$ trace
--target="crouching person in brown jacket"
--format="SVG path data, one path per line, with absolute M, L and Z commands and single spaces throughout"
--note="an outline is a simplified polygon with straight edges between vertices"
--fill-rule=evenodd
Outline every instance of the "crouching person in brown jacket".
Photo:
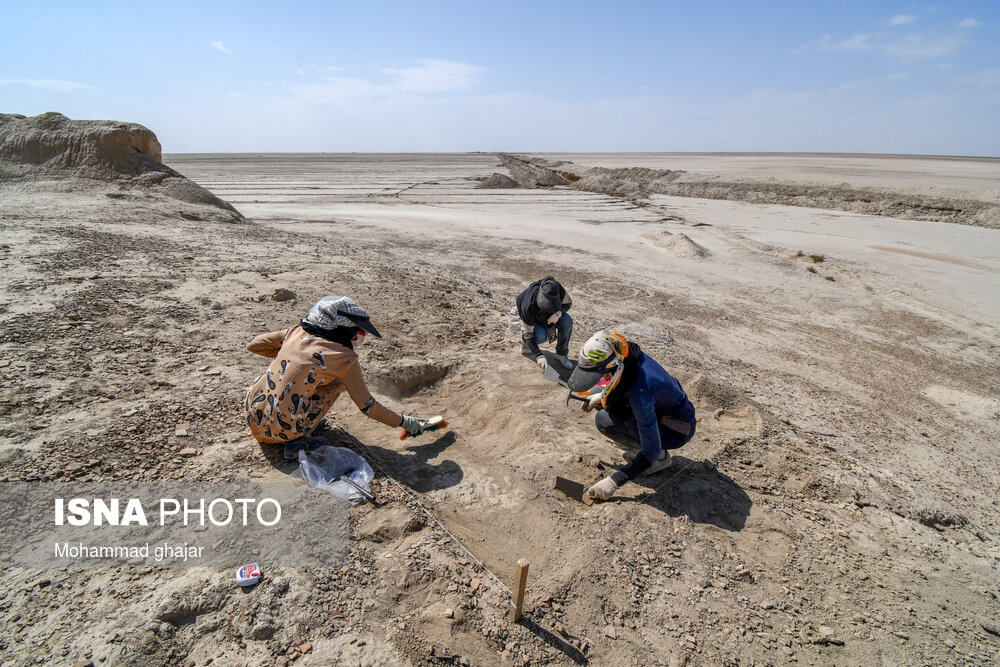
M 354 404 L 370 418 L 392 427 L 402 427 L 413 436 L 423 432 L 427 419 L 398 414 L 382 405 L 370 394 L 364 381 L 356 350 L 368 335 L 381 336 L 371 323 L 367 312 L 346 296 L 326 296 L 314 305 L 299 325 L 259 335 L 247 345 L 249 351 L 273 359 L 267 369 L 247 390 L 244 403 L 247 422 L 254 437 L 262 444 L 283 444 L 285 460 L 296 460 L 299 451 L 325 444 L 323 439 L 310 437 L 345 388 Z

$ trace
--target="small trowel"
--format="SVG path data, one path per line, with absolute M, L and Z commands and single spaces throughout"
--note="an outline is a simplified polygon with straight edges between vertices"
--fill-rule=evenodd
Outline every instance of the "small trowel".
M 581 483 L 561 477 L 557 476 L 555 482 L 555 488 L 570 497 L 588 506 L 592 505 L 593 501 L 586 493 L 586 487 Z
M 553 364 L 547 364 L 547 365 L 543 372 L 543 376 L 550 381 L 557 383 L 561 382 L 561 377 L 559 372 Z

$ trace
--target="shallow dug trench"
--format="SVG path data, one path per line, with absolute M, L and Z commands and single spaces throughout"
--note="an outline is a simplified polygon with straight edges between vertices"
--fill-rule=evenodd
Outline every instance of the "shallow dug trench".
M 395 399 L 403 398 L 429 387 L 438 380 L 447 375 L 449 369 L 449 365 L 417 362 L 411 365 L 401 361 L 402 369 L 396 369 L 390 377 L 384 377 L 375 381 L 374 386 L 378 392 L 388 397 Z
M 764 417 L 759 408 L 739 393 L 699 376 L 681 377 L 700 416 L 697 435 L 687 446 L 675 452 L 675 465 L 668 471 L 624 486 L 613 501 L 589 508 L 553 489 L 556 474 L 590 485 L 613 472 L 625 460 L 593 426 L 593 414 L 583 414 L 576 403 L 566 406 L 566 388 L 545 379 L 535 365 L 515 354 L 493 354 L 472 362 L 412 365 L 376 381 L 386 396 L 406 397 L 408 405 L 437 406 L 449 422 L 449 428 L 387 447 L 377 445 L 378 431 L 364 423 L 348 426 L 375 464 L 418 495 L 419 499 L 453 534 L 506 583 L 513 575 L 514 563 L 522 557 L 532 562 L 528 585 L 536 597 L 544 597 L 551 586 L 563 583 L 559 571 L 584 548 L 604 549 L 608 537 L 597 533 L 631 515 L 638 499 L 646 501 L 635 511 L 660 524 L 680 519 L 729 531 L 743 530 L 752 505 L 748 494 L 725 472 L 732 452 L 748 450 L 764 436 Z

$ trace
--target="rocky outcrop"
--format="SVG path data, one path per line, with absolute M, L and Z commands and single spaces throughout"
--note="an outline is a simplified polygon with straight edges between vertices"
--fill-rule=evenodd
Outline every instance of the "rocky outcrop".
M 131 190 L 153 196 L 162 196 L 193 204 L 213 207 L 226 212 L 232 221 L 245 222 L 243 216 L 231 205 L 162 163 L 161 145 L 152 131 L 140 124 L 106 120 L 72 120 L 59 113 L 49 112 L 31 117 L 15 114 L 0 114 L 0 184 L 15 184 L 22 188 L 69 187 L 73 189 L 95 187 L 116 190 L 107 194 L 118 199 Z
M 42 171 L 52 173 L 71 171 L 76 175 L 101 179 L 134 177 L 163 166 L 161 146 L 154 133 L 142 125 L 113 121 L 81 120 L 74 121 L 59 113 L 50 112 L 29 118 L 13 114 L 0 114 L 0 177 L 33 176 Z

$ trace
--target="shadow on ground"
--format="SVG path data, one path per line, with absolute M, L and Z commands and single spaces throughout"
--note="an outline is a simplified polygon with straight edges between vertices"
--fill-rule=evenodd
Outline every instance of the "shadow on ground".
M 424 441 L 417 444 L 417 438 L 408 440 L 411 444 L 401 451 L 365 444 L 343 429 L 326 427 L 318 431 L 314 435 L 326 439 L 328 445 L 335 447 L 345 447 L 356 452 L 369 461 L 377 476 L 387 474 L 397 481 L 419 493 L 452 487 L 460 483 L 464 476 L 463 470 L 456 461 L 446 460 L 433 464 L 428 462 L 436 458 L 456 441 L 453 431 L 425 433 L 418 438 Z M 285 474 L 290 474 L 299 467 L 296 461 L 283 461 L 283 445 L 261 445 L 261 451 L 271 465 Z
M 687 516 L 696 523 L 710 524 L 729 531 L 743 530 L 753 502 L 746 492 L 727 475 L 712 467 L 706 467 L 704 463 L 675 455 L 671 467 L 655 475 L 637 478 L 634 482 L 650 491 L 635 498 L 615 497 L 611 501 L 624 502 L 640 502 L 660 510 L 672 517 Z
M 540 640 L 546 644 L 562 652 L 564 656 L 573 662 L 578 665 L 588 665 L 589 661 L 585 655 L 577 648 L 573 645 L 567 642 L 562 638 L 541 626 L 534 620 L 527 616 L 522 616 L 519 623 L 530 631 Z

